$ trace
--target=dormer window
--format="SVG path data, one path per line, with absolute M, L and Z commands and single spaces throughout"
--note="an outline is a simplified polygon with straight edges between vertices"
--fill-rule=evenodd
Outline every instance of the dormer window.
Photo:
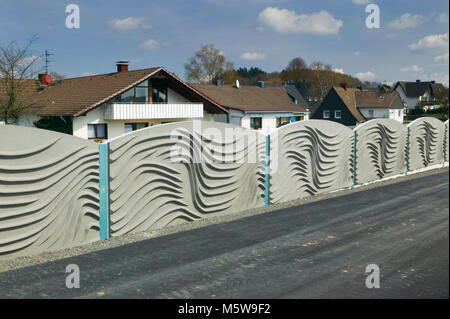
M 385 97 L 384 96 L 380 96 L 379 98 L 380 100 L 384 100 Z
M 123 93 L 114 99 L 113 102 L 118 103 L 148 103 L 148 81 L 144 81 L 144 82 L 137 86 Z

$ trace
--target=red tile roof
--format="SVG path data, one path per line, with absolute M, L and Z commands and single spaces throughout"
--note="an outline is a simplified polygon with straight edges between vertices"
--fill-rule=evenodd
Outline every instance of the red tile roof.
M 306 109 L 294 103 L 290 98 L 283 87 L 272 87 L 268 86 L 263 88 L 256 86 L 252 86 L 242 85 L 238 88 L 231 85 L 221 85 L 219 86 L 211 84 L 190 84 L 196 89 L 212 99 L 219 104 L 227 108 L 235 109 L 248 112 L 306 112 Z

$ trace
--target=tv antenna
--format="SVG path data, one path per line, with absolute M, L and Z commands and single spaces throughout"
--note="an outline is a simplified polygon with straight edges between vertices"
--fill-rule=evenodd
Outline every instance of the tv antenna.
M 48 66 L 50 62 L 51 62 L 53 61 L 49 60 L 49 56 L 54 55 L 50 53 L 46 50 L 45 51 L 45 73 L 48 74 Z

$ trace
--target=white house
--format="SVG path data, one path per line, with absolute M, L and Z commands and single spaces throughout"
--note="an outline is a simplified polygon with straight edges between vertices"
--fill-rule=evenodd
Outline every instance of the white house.
M 250 129 L 261 130 L 263 134 L 268 134 L 279 127 L 290 123 L 309 119 L 309 111 L 292 100 L 283 86 L 266 86 L 260 85 L 256 86 L 244 85 L 198 84 L 190 84 L 196 89 L 216 102 L 229 111 L 228 120 L 229 123 L 241 126 Z
M 412 109 L 416 108 L 417 104 L 422 101 L 427 102 L 432 102 L 436 100 L 436 94 L 440 91 L 444 89 L 443 85 L 434 81 L 428 82 L 424 82 L 417 80 L 416 82 L 412 82 L 400 81 L 395 84 L 394 90 L 398 92 L 401 98 L 404 102 L 408 109 Z M 431 105 L 426 109 L 431 109 L 436 108 Z

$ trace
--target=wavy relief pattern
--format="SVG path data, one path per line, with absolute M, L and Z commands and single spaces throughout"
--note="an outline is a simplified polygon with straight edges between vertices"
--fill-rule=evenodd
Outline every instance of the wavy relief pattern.
M 273 163 L 271 179 L 271 203 L 291 200 L 326 192 L 351 185 L 351 130 L 339 124 L 326 121 L 313 121 L 294 123 L 279 130 L 271 135 L 272 143 L 278 143 L 272 146 L 271 160 Z
M 418 132 L 418 136 L 416 136 L 416 140 L 418 144 L 422 162 L 423 166 L 427 167 L 433 160 L 437 153 L 437 148 L 436 148 L 438 140 L 438 135 L 435 128 L 431 124 L 427 122 L 422 122 L 417 128 Z
M 399 135 L 396 136 L 394 130 L 390 130 L 387 126 L 377 123 L 375 127 L 369 128 L 367 133 L 369 141 L 367 144 L 372 164 L 376 169 L 377 178 L 381 179 L 387 175 L 393 173 L 395 169 L 395 163 L 398 158 L 398 151 L 397 147 L 399 143 Z
M 110 142 L 110 159 L 111 181 L 110 185 L 111 211 L 111 235 L 116 236 L 130 232 L 154 229 L 182 222 L 196 220 L 212 214 L 243 210 L 263 205 L 264 179 L 261 179 L 263 148 L 260 141 L 247 142 L 245 133 L 257 134 L 250 131 L 239 134 L 234 138 L 223 141 L 220 137 L 208 137 L 204 130 L 194 130 L 192 122 L 183 122 L 144 129 Z M 202 129 L 215 128 L 224 136 L 224 130 L 235 126 L 216 123 L 202 122 Z M 173 163 L 171 159 L 174 151 L 179 154 L 177 162 Z M 253 163 L 248 163 L 249 155 L 254 155 Z
M 407 156 L 409 170 L 414 170 L 441 163 L 444 159 L 445 125 L 437 119 L 433 118 L 422 118 L 412 122 L 409 126 L 409 137 L 408 158 Z
M 0 256 L 15 256 L 69 247 L 97 240 L 99 228 L 98 167 L 98 152 L 96 143 L 86 141 L 62 134 L 30 128 L 3 126 L 0 130 L 0 206 Z
M 361 184 L 381 179 L 390 176 L 403 173 L 405 169 L 404 163 L 405 159 L 404 155 L 406 130 L 401 123 L 392 120 L 382 119 L 378 119 L 367 122 L 355 129 L 356 137 L 357 141 L 356 146 L 357 150 L 356 163 L 356 183 Z

